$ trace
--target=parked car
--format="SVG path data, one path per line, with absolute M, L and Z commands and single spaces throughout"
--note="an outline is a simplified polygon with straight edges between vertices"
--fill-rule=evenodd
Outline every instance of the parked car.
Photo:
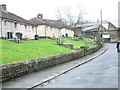
M 117 47 L 116 45 L 117 51 L 118 52 L 120 52 L 120 40 L 118 43 L 117 41 Z

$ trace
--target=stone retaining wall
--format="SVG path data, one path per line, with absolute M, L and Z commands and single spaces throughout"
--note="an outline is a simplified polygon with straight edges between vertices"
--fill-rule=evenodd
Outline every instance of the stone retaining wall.
M 2 75 L 1 73 L 2 81 L 3 82 L 5 82 L 18 77 L 34 72 L 50 67 L 55 66 L 59 64 L 60 64 L 73 60 L 77 59 L 92 53 L 98 50 L 103 46 L 101 45 L 95 47 L 94 48 L 82 49 L 78 51 L 74 52 L 65 53 L 57 55 L 47 57 L 35 59 L 30 60 L 22 62 L 15 63 L 11 64 L 6 64 L 1 66 L 2 70 Z

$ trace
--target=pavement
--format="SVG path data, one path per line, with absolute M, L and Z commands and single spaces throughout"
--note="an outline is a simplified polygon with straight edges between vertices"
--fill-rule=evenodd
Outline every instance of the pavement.
M 108 48 L 109 47 L 105 45 L 105 46 L 96 52 L 92 54 L 86 56 L 82 58 L 78 59 L 62 64 L 60 64 L 60 65 L 48 68 L 32 73 L 28 74 L 29 75 L 22 76 L 13 80 L 6 82 L 2 84 L 2 88 L 32 88 L 41 84 L 48 81 L 53 79 L 73 69 L 79 66 L 92 60 L 98 57 L 104 53 Z

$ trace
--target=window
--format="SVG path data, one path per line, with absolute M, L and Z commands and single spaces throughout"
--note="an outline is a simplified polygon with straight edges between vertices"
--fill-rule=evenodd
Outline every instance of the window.
M 27 25 L 25 25 L 25 29 L 27 29 Z
M 34 26 L 32 26 L 32 30 L 34 30 Z
M 13 39 L 13 32 L 7 32 L 7 39 Z
M 17 23 L 14 23 L 14 27 L 17 28 Z
M 66 32 L 66 37 L 68 37 L 68 34 Z
M 35 30 L 37 30 L 37 27 L 35 27 Z
M 3 23 L 3 27 L 4 25 L 6 28 L 7 22 L 8 21 L 4 21 Z

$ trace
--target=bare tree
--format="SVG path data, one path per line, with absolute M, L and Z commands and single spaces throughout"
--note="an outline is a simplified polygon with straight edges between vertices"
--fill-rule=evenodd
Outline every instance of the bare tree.
M 57 17 L 57 19 L 63 21 L 61 22 L 65 23 L 69 25 L 76 24 L 80 23 L 83 19 L 84 13 L 85 15 L 83 8 L 80 7 L 80 6 L 76 9 L 77 13 L 75 15 L 73 10 L 73 13 L 71 7 L 68 6 L 68 7 L 59 8 L 57 11 L 56 19 Z
M 65 23 L 68 24 L 73 24 L 74 22 L 74 16 L 72 15 L 71 8 L 69 7 L 65 7 L 61 9 L 59 8 L 57 11 L 57 15 L 56 15 L 58 20 L 60 20 Z
M 77 24 L 83 21 L 83 17 L 85 13 L 82 7 L 81 8 L 79 4 L 78 9 L 78 13 L 76 21 L 76 25 Z

